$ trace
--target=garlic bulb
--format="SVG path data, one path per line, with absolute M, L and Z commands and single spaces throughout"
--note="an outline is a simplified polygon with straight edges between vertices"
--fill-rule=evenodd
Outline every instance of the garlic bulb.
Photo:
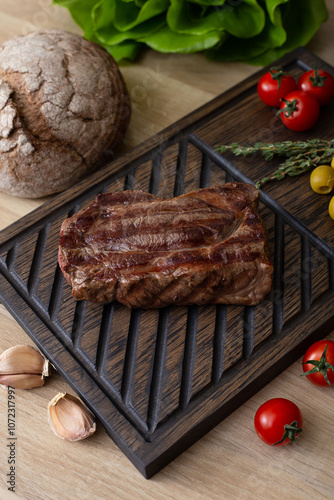
M 49 375 L 49 363 L 39 351 L 35 347 L 27 345 L 17 345 L 5 350 L 0 356 L 0 385 L 9 386 L 19 389 L 30 389 L 44 385 L 45 377 Z
M 66 393 L 59 393 L 48 403 L 48 415 L 50 427 L 58 437 L 71 441 L 76 441 L 84 439 L 93 434 L 96 429 L 95 419 L 93 415 L 83 404 L 79 399 Z

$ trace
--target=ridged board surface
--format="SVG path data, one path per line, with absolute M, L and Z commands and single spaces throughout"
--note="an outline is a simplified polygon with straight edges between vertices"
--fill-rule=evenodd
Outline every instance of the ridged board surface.
M 268 231 L 269 245 L 274 266 L 273 290 L 269 297 L 256 307 L 229 306 L 171 307 L 159 310 L 130 310 L 116 302 L 102 306 L 74 300 L 57 264 L 57 256 L 60 225 L 66 217 L 89 205 L 99 192 L 142 189 L 164 197 L 171 197 L 199 188 L 231 181 L 255 181 L 264 174 L 265 163 L 258 158 L 242 159 L 217 155 L 212 146 L 218 143 L 253 142 L 268 132 L 268 120 L 275 141 L 292 137 L 273 118 L 273 114 L 256 98 L 256 83 L 263 70 L 143 145 L 29 215 L 0 234 L 0 264 L 1 300 L 101 421 L 110 435 L 145 477 L 150 477 L 269 381 L 299 356 L 307 345 L 316 338 L 324 337 L 333 323 L 334 258 L 332 222 L 326 215 L 324 200 L 315 198 L 306 188 L 307 178 L 290 179 L 269 187 L 261 195 L 260 212 Z M 300 50 L 281 60 L 297 76 L 309 66 L 328 67 L 308 52 Z M 316 132 L 324 138 L 331 137 L 334 127 L 332 106 L 325 125 Z

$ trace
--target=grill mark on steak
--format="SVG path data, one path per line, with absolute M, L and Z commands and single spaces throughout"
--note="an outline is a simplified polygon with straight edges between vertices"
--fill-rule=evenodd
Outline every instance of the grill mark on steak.
M 153 214 L 144 206 L 136 207 L 136 212 L 132 213 L 128 210 L 112 210 L 108 216 L 104 215 L 97 220 L 89 211 L 85 220 L 84 216 L 79 217 L 76 224 L 75 233 L 70 236 L 64 235 L 61 240 L 60 245 L 69 248 L 77 248 L 79 241 L 88 246 L 94 245 L 95 249 L 118 251 L 124 251 L 128 250 L 135 251 L 145 249 L 149 251 L 164 251 L 168 249 L 179 249 L 183 247 L 204 245 L 223 239 L 232 230 L 236 215 L 231 211 L 215 209 L 211 211 L 200 209 L 192 210 L 191 206 L 185 214 L 180 214 L 175 210 L 168 212 L 162 212 L 160 208 L 155 206 L 156 210 Z M 112 218 L 112 227 L 109 226 Z
M 228 183 L 222 186 L 202 189 L 167 201 L 140 191 L 100 194 L 89 207 L 68 219 L 62 225 L 59 250 L 59 263 L 66 279 L 72 286 L 72 295 L 79 300 L 84 299 L 100 302 L 116 300 L 130 307 L 154 308 L 174 304 L 184 305 L 214 303 L 255 304 L 262 300 L 271 288 L 272 266 L 267 255 L 265 231 L 256 209 L 259 193 L 252 185 L 241 183 Z

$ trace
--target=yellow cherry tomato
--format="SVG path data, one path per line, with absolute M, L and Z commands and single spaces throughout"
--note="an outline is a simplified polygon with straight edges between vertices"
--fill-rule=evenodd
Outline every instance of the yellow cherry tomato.
M 330 216 L 334 221 L 334 196 L 333 196 L 330 201 L 329 205 L 328 210 Z
M 334 168 L 334 156 L 331 161 L 331 167 Z
M 331 192 L 334 187 L 334 169 L 327 165 L 321 165 L 314 169 L 311 174 L 310 179 L 310 183 L 311 187 L 316 193 L 321 194 L 327 194 Z

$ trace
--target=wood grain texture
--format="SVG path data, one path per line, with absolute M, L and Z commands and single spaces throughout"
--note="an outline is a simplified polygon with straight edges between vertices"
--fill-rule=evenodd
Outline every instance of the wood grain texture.
M 334 481 L 330 471 L 333 460 L 332 431 L 332 394 L 325 389 L 317 389 L 300 377 L 300 365 L 296 363 L 287 370 L 149 482 L 144 481 L 100 427 L 95 436 L 77 446 L 58 440 L 47 427 L 45 409 L 47 401 L 58 391 L 69 389 L 58 374 L 43 388 L 37 391 L 17 394 L 20 451 L 17 498 L 26 498 L 133 498 L 232 498 L 304 498 L 305 494 L 320 498 L 332 498 Z M 139 62 L 123 70 L 131 90 L 137 85 L 148 88 L 147 80 L 143 80 L 146 69 L 154 74 L 162 70 L 170 73 L 158 90 L 148 90 L 146 99 L 140 100 L 140 92 L 133 91 L 136 102 L 133 132 L 134 144 L 147 137 L 254 72 L 255 68 L 237 64 L 215 65 L 206 61 L 200 56 L 172 56 L 155 54 L 148 52 Z M 254 413 L 262 401 L 283 394 L 299 403 L 305 418 L 305 432 L 298 446 L 277 451 L 263 445 L 254 434 L 252 421 Z M 53 14 L 46 19 L 43 12 L 51 7 L 47 1 L 31 1 L 25 2 L 0 1 L 1 40 L 19 33 L 29 25 L 31 29 L 52 26 L 79 31 L 63 9 L 53 20 Z M 16 200 L 1 194 L 1 222 L 2 228 L 39 205 L 40 200 Z M 1 349 L 17 343 L 30 343 L 20 327 L 5 310 L 1 307 Z M 312 50 L 333 65 L 333 19 L 321 28 L 310 45 Z M 4 444 L 6 437 L 6 397 L 1 397 L 0 434 Z M 7 498 L 6 485 L 1 481 L 1 498 Z M 2 479 L 6 471 L 6 462 L 2 458 L 1 467 Z M 322 431 L 315 433 L 314 423 L 316 419 Z M 329 11 L 334 12 L 333 1 L 328 1 Z M 175 89 L 180 91 L 180 99 L 175 99 Z M 313 452 L 305 454 L 306 447 Z
M 169 307 L 160 311 L 130 310 L 118 304 L 99 305 L 74 301 L 57 265 L 58 238 L 61 221 L 68 215 L 89 204 L 100 191 L 114 191 L 115 182 L 125 189 L 142 189 L 149 178 L 158 196 L 165 192 L 171 197 L 203 187 L 233 180 L 240 181 L 255 180 L 259 170 L 257 162 L 247 161 L 248 177 L 224 156 L 217 155 L 210 146 L 219 137 L 226 143 L 225 122 L 245 136 L 257 102 L 256 85 L 260 75 L 256 74 L 133 150 L 89 178 L 28 215 L 1 233 L 0 260 L 2 301 L 48 358 L 100 420 L 109 434 L 144 476 L 150 478 L 267 383 L 299 356 L 311 342 L 329 333 L 334 317 L 332 309 L 334 253 L 323 224 L 319 236 L 311 222 L 303 224 L 291 214 L 295 205 L 285 197 L 286 212 L 275 200 L 286 196 L 285 182 L 279 183 L 273 198 L 262 192 L 260 208 L 268 231 L 269 246 L 274 262 L 273 288 L 269 297 L 256 307 Z M 290 54 L 277 63 L 293 71 L 315 66 L 332 70 L 303 48 Z M 324 284 L 318 297 L 313 295 L 312 282 L 321 263 L 326 264 L 314 281 Z M 255 122 L 259 130 L 266 128 L 267 119 L 260 114 Z M 334 113 L 328 113 L 327 130 L 334 129 Z M 118 363 L 106 374 L 108 359 L 117 357 Z M 295 194 L 303 201 L 305 194 L 300 183 Z M 108 341 L 117 335 L 121 342 L 112 346 Z M 284 138 L 282 129 L 275 132 L 277 140 Z M 326 131 L 318 129 L 319 136 L 326 137 Z M 204 143 L 196 134 L 207 136 Z

